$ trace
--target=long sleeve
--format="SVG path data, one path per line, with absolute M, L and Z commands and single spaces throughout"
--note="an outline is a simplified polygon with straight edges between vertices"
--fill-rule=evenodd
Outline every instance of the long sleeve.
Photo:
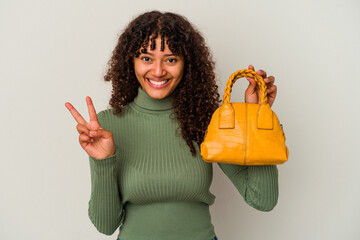
M 91 179 L 91 194 L 88 209 L 88 214 L 90 219 L 99 232 L 109 235 L 113 234 L 123 221 L 124 213 L 119 188 L 119 184 L 117 178 L 117 172 L 118 168 L 117 159 L 117 153 L 107 158 L 101 159 L 96 159 L 89 156 Z M 105 116 L 103 110 L 97 114 L 98 121 L 103 128 L 109 130 L 109 121 Z
M 113 234 L 122 222 L 123 210 L 117 182 L 115 168 L 116 170 L 116 154 L 104 159 L 95 159 L 89 156 L 91 175 L 91 197 L 89 203 L 88 213 L 90 219 L 99 232 L 109 235 Z
M 263 211 L 270 211 L 274 208 L 277 203 L 278 197 L 278 171 L 277 166 L 272 165 L 250 166 L 246 166 L 231 164 L 217 163 L 222 170 L 228 177 L 235 186 L 239 192 L 243 197 L 246 203 L 258 210 Z

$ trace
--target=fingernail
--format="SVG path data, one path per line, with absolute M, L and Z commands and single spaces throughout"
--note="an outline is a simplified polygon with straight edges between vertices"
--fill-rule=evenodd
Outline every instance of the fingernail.
M 90 131 L 90 136 L 93 137 L 94 135 L 94 134 L 98 133 L 95 131 Z

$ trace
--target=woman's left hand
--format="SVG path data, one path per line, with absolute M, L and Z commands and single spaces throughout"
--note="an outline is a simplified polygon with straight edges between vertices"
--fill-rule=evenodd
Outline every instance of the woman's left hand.
M 270 108 L 275 100 L 277 92 L 277 88 L 274 84 L 275 79 L 274 76 L 271 76 L 267 77 L 267 73 L 263 70 L 258 70 L 256 73 L 262 77 L 267 87 L 267 94 L 268 102 L 270 106 Z M 251 103 L 260 104 L 260 95 L 259 88 L 253 78 L 245 77 L 249 81 L 249 85 L 245 92 L 245 103 Z M 253 70 L 255 71 L 254 66 L 250 65 L 249 65 L 248 69 Z

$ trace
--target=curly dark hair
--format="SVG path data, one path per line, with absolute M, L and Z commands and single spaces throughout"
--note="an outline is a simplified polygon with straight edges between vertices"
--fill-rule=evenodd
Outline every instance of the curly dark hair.
M 134 68 L 133 59 L 139 56 L 140 51 L 145 51 L 150 41 L 150 49 L 155 49 L 155 40 L 159 35 L 161 38 L 161 50 L 163 51 L 165 42 L 174 55 L 182 55 L 184 58 L 184 71 L 182 79 L 172 94 L 174 98 L 173 104 L 175 117 L 179 122 L 182 136 L 188 145 L 193 156 L 197 155 L 192 141 L 194 141 L 200 146 L 204 139 L 205 132 L 211 119 L 213 113 L 218 108 L 220 103 L 218 89 L 215 78 L 214 67 L 214 62 L 209 48 L 206 46 L 205 41 L 200 32 L 194 28 L 186 18 L 177 14 L 168 12 L 162 13 L 158 11 L 152 11 L 141 14 L 131 21 L 120 36 L 111 58 L 108 63 L 108 69 L 104 79 L 112 82 L 112 95 L 109 104 L 113 109 L 115 114 L 120 114 L 123 107 L 134 100 L 137 94 L 137 90 L 140 85 L 135 75 Z

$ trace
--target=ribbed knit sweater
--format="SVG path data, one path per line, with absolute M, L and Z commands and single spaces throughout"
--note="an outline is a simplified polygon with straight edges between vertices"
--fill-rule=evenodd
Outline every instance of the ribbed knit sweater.
M 171 114 L 173 108 L 171 95 L 163 99 L 153 99 L 139 87 L 137 97 L 130 103 L 124 107 L 120 115 L 114 115 L 112 109 L 104 110 L 98 113 L 98 120 L 103 128 L 112 132 L 117 150 L 114 155 L 104 159 L 95 159 L 89 156 L 91 176 L 91 194 L 88 211 L 90 219 L 98 230 L 102 233 L 110 235 L 120 226 L 118 237 L 124 240 L 209 240 L 215 236 L 214 227 L 211 222 L 209 207 L 214 201 L 215 197 L 209 190 L 212 180 L 212 165 L 202 160 L 198 145 L 194 143 L 198 155 L 193 157 L 187 144 L 181 136 L 178 123 Z M 247 203 L 251 206 L 262 211 L 270 211 L 276 205 L 278 197 L 278 174 L 276 166 L 244 166 L 229 164 L 218 164 L 237 189 Z

